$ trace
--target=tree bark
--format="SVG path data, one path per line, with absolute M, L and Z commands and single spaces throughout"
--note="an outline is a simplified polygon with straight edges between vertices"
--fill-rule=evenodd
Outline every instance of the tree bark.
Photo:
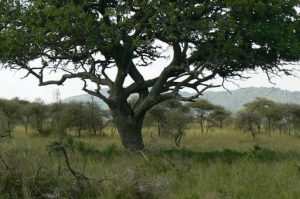
M 181 129 L 178 129 L 177 135 L 176 135 L 175 139 L 175 143 L 177 147 L 180 147 L 182 137 L 184 133 L 185 132 Z
M 200 121 L 200 126 L 202 135 L 204 135 L 204 120 L 202 118 Z
M 119 107 L 120 108 L 117 108 L 111 109 L 112 115 L 113 118 L 117 129 L 120 135 L 123 146 L 127 149 L 131 151 L 135 151 L 144 150 L 144 145 L 142 135 L 142 128 L 145 115 L 141 115 L 137 117 L 134 114 L 134 113 L 129 110 L 123 109 Z
M 271 135 L 271 130 L 272 132 L 271 125 L 271 120 L 272 119 L 268 118 L 268 133 L 270 137 Z

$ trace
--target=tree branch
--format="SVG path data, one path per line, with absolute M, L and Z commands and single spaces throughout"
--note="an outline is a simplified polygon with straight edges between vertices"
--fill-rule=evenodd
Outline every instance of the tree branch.
M 98 88 L 93 91 L 87 88 L 88 86 L 86 80 L 82 79 L 83 83 L 84 81 L 84 85 L 82 89 L 82 90 L 93 96 L 97 97 L 101 99 L 106 103 L 109 105 L 112 103 L 111 100 L 110 100 L 100 92 L 101 88 L 101 87 L 98 83 L 97 87 Z

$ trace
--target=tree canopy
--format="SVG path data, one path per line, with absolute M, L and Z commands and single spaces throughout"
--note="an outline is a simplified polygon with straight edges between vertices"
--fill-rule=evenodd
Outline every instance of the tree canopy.
M 151 0 L 147 1 L 135 0 L 126 1 L 120 0 L 66 0 L 62 1 L 54 0 L 6 0 L 0 2 L 0 62 L 7 68 L 26 71 L 27 75 L 33 75 L 38 79 L 41 86 L 52 84 L 62 85 L 66 80 L 77 78 L 84 82 L 83 90 L 104 100 L 109 106 L 120 133 L 124 146 L 131 149 L 144 149 L 140 132 L 145 113 L 155 105 L 163 101 L 175 98 L 188 101 L 196 98 L 207 89 L 216 86 L 211 84 L 209 80 L 219 76 L 225 79 L 242 75 L 243 71 L 261 69 L 268 74 L 275 73 L 291 74 L 284 64 L 300 61 L 300 23 L 298 10 L 299 0 L 280 1 L 276 0 L 215 0 L 167 1 Z M 162 63 L 154 61 L 165 57 L 165 49 L 170 49 L 170 57 L 160 74 L 156 77 L 148 79 L 142 72 L 141 67 L 156 67 Z M 189 97 L 181 96 L 179 91 L 184 88 L 194 89 L 195 95 Z M 136 103 L 132 106 L 128 103 L 128 97 L 134 93 L 138 93 L 139 97 Z M 104 86 L 109 87 L 109 96 L 102 95 L 99 90 Z M 117 71 L 115 76 L 108 75 L 108 71 L 114 67 Z M 56 79 L 49 75 L 49 71 L 61 76 Z M 129 85 L 124 84 L 126 79 L 132 80 Z M 34 60 L 39 60 L 40 64 L 32 64 Z

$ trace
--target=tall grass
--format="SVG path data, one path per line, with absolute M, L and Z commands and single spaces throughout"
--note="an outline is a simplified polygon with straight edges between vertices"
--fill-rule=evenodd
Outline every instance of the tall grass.
M 240 133 L 233 130 L 214 131 L 207 135 L 201 135 L 194 129 L 190 129 L 182 139 L 182 148 L 175 148 L 172 138 L 159 138 L 146 135 L 145 142 L 148 150 L 143 153 L 133 153 L 123 150 L 118 137 L 102 137 L 64 138 L 61 143 L 67 151 L 69 162 L 73 170 L 87 177 L 88 180 L 76 178 L 69 169 L 61 151 L 57 150 L 48 153 L 58 140 L 54 137 L 39 137 L 34 134 L 24 135 L 20 127 L 14 134 L 14 139 L 0 139 L 0 198 L 123 198 L 195 198 L 214 199 L 233 198 L 240 199 L 249 198 L 262 199 L 269 198 L 288 199 L 299 198 L 300 194 L 300 165 L 300 139 L 296 137 L 274 135 L 270 137 L 260 134 L 255 141 L 250 135 Z

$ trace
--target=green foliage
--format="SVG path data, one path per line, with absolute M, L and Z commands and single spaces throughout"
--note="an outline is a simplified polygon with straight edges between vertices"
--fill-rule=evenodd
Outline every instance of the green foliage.
M 187 129 L 188 124 L 192 122 L 192 119 L 190 115 L 190 108 L 184 105 L 179 101 L 174 100 L 170 100 L 163 103 L 162 105 L 165 106 L 165 110 L 162 111 L 164 112 L 166 119 L 166 126 L 165 128 L 170 131 L 178 130 L 179 131 L 183 131 L 186 127 Z
M 181 103 L 180 101 L 176 100 L 169 100 L 153 107 L 148 113 L 146 117 L 146 124 L 149 124 L 148 129 L 152 126 L 158 127 L 157 128 L 157 132 L 158 136 L 163 136 L 161 135 L 175 137 L 175 145 L 180 146 L 181 139 L 184 133 L 184 132 L 188 127 L 188 126 L 192 121 L 192 117 L 190 111 L 190 107 Z
M 296 62 L 300 60 L 300 16 L 296 9 L 299 4 L 299 0 L 280 1 L 276 0 L 266 1 L 244 0 L 186 1 L 96 1 L 92 0 L 72 1 L 40 0 L 32 1 L 9 0 L 1 2 L 0 15 L 0 61 L 6 69 L 24 70 L 39 80 L 39 85 L 61 85 L 69 79 L 81 79 L 84 84 L 83 90 L 104 100 L 109 106 L 120 133 L 124 146 L 134 150 L 144 148 L 142 137 L 140 133 L 146 112 L 157 104 L 170 99 L 178 99 L 189 101 L 198 97 L 207 89 L 213 87 L 208 81 L 218 76 L 225 79 L 231 77 L 241 77 L 244 71 L 260 69 L 267 73 L 291 75 L 291 71 L 284 65 L 289 62 Z M 146 81 L 138 67 L 143 66 L 150 66 L 158 60 L 164 57 L 165 47 L 169 47 L 173 52 L 172 60 L 157 77 Z M 194 95 L 187 98 L 181 95 L 179 91 L 185 87 L 196 91 Z M 135 106 L 131 106 L 128 102 L 129 96 L 137 92 L 139 97 Z M 107 70 L 113 67 L 117 69 L 116 78 L 112 78 L 107 75 Z M 108 96 L 101 95 L 100 91 L 103 86 L 109 87 Z M 137 132 L 131 140 L 126 140 L 129 131 Z M 129 86 L 125 85 L 125 77 L 130 77 L 133 81 Z M 38 131 L 42 134 L 46 134 L 39 123 Z M 81 125 L 76 127 L 79 135 L 82 128 L 86 128 Z M 30 63 L 37 60 L 41 63 L 34 66 Z M 50 71 L 56 73 L 51 77 Z M 130 142 L 136 142 L 133 144 L 124 144 Z
M 68 128 L 73 128 L 78 132 L 78 136 L 82 136 L 81 135 L 82 130 L 86 129 L 87 127 L 88 118 L 86 117 L 88 113 L 85 108 L 83 103 L 81 102 L 72 102 L 66 105 L 68 106 L 64 109 L 64 116 L 63 114 L 64 122 Z
M 92 99 L 90 102 L 85 103 L 85 107 L 86 111 L 88 114 L 86 115 L 87 119 L 87 123 L 89 130 L 89 131 L 93 131 L 94 135 L 96 135 L 98 131 L 102 134 L 102 131 L 105 126 L 105 121 L 103 121 L 109 117 L 109 114 L 105 111 Z
M 297 133 L 298 124 L 300 113 L 299 115 L 300 109 L 298 104 L 291 104 L 275 103 L 274 101 L 264 98 L 255 98 L 257 99 L 244 105 L 244 109 L 238 112 L 236 116 L 237 120 L 237 123 L 241 128 L 251 132 L 253 136 L 261 131 L 261 127 L 264 126 L 269 135 L 277 129 L 279 130 L 280 134 L 283 132 L 287 132 L 290 136 L 292 126 L 296 135 Z
M 17 123 L 19 106 L 21 106 L 14 100 L 10 100 L 0 99 L 0 132 L 1 136 L 7 136 L 12 137 L 12 133 Z
M 144 122 L 148 127 L 149 128 L 152 126 L 156 126 L 157 130 L 157 134 L 160 136 L 164 134 L 166 131 L 165 132 L 166 124 L 166 119 L 167 121 L 166 114 L 165 116 L 166 111 L 165 107 L 162 105 L 156 105 L 148 111 L 147 116 L 146 114 L 145 122 Z
M 107 147 L 102 150 L 99 150 L 93 146 L 85 142 L 76 140 L 71 137 L 67 137 L 59 141 L 54 141 L 47 145 L 47 148 L 49 152 L 53 152 L 60 151 L 61 147 L 63 147 L 69 152 L 74 154 L 79 152 L 82 156 L 89 157 L 91 157 L 103 160 L 111 160 L 114 158 L 116 158 L 122 154 L 123 154 L 118 148 L 116 144 L 112 144 L 107 146 Z
M 256 134 L 260 132 L 261 130 L 262 116 L 259 114 L 255 112 L 243 110 L 240 110 L 236 115 L 236 124 L 239 128 L 239 129 L 250 132 L 252 135 L 254 139 L 256 135 Z
M 94 133 L 95 136 L 98 130 L 100 133 L 105 126 L 104 119 L 106 116 L 107 118 L 107 113 L 102 110 L 95 102 L 85 102 L 87 103 L 79 102 L 71 102 L 69 103 L 64 105 L 64 109 L 62 112 L 62 118 L 63 122 L 67 128 L 76 130 L 78 134 L 78 136 L 81 136 L 82 131 L 87 130 Z
M 199 122 L 200 125 L 200 129 L 203 135 L 205 131 L 207 135 L 210 128 L 215 127 L 222 128 L 223 126 L 223 122 L 230 117 L 231 113 L 221 106 L 212 104 L 212 103 L 207 100 L 203 99 L 199 99 L 196 101 L 188 104 L 188 105 L 192 110 L 194 112 L 193 116 L 195 117 L 195 121 Z
M 67 104 L 59 102 L 49 104 L 45 104 L 42 100 L 38 99 L 33 102 L 17 99 L 10 100 L 0 99 L 0 136 L 12 136 L 12 134 L 16 125 L 23 125 L 26 135 L 29 129 L 35 130 L 39 135 L 46 136 L 52 133 L 54 133 L 60 137 L 64 137 L 70 130 L 75 128 L 78 131 L 88 131 L 95 134 L 102 131 L 105 126 L 104 118 L 108 118 L 109 116 L 107 112 L 102 110 L 98 105 L 93 102 L 83 103 L 71 103 Z
M 49 135 L 53 129 L 51 127 L 49 124 L 50 113 L 49 112 L 49 108 L 42 100 L 38 99 L 31 105 L 33 105 L 32 109 L 33 115 L 33 117 L 31 121 L 31 125 L 40 135 L 45 136 Z
M 28 102 L 24 104 L 21 104 L 19 112 L 19 119 L 23 126 L 24 126 L 25 130 L 25 134 L 27 134 L 28 128 L 34 116 L 35 109 L 35 105 L 31 103 Z

